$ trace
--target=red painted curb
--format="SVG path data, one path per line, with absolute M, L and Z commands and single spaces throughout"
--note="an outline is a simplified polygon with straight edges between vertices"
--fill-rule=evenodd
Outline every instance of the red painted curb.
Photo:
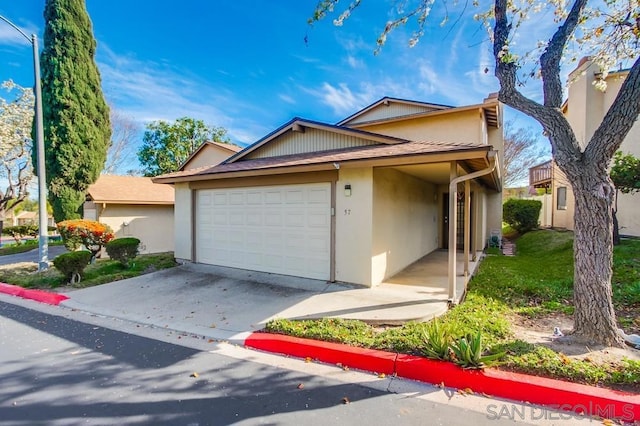
M 53 305 L 58 305 L 63 301 L 69 299 L 69 297 L 65 295 L 34 289 L 27 289 L 17 286 L 4 283 L 0 283 L 0 293 L 2 293 L 20 297 L 37 301 L 43 303 Z
M 630 422 L 640 420 L 640 395 L 633 394 L 541 377 L 492 369 L 478 370 L 465 370 L 452 363 L 413 356 L 355 347 L 339 344 L 268 333 L 252 333 L 245 341 L 246 347 L 304 358 L 309 357 L 328 363 L 341 363 L 350 367 L 379 373 L 392 374 L 405 378 L 460 389 L 468 389 L 474 392 L 517 401 L 527 402 L 565 411 L 599 416 L 603 418 L 616 418 Z
M 335 364 L 340 363 L 346 367 L 387 374 L 393 374 L 396 354 L 382 351 L 354 347 L 328 342 L 317 341 L 276 334 L 260 333 L 252 333 L 245 341 L 245 346 L 256 349 L 271 352 L 285 354 L 302 358 L 309 357 L 323 362 Z
M 452 363 L 405 355 L 398 355 L 396 362 L 396 374 L 401 377 L 437 384 L 444 383 L 445 386 L 461 389 L 469 389 L 475 392 L 503 398 L 547 406 L 558 409 L 608 418 L 617 418 L 627 421 L 640 420 L 640 395 L 636 395 L 617 391 L 547 378 L 492 369 L 476 370 L 465 370 Z

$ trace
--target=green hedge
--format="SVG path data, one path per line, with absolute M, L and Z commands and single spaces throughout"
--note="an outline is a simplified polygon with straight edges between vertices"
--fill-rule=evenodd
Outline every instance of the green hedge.
M 537 228 L 539 224 L 539 217 L 542 206 L 541 202 L 537 200 L 513 199 L 508 199 L 503 205 L 503 220 L 507 223 L 519 233 L 521 234 Z
M 92 253 L 88 251 L 75 251 L 62 254 L 56 257 L 53 261 L 55 268 L 59 270 L 71 284 L 75 284 L 79 282 L 84 275 L 84 270 L 91 260 Z
M 118 238 L 107 243 L 105 247 L 107 253 L 111 259 L 119 261 L 124 267 L 129 267 L 129 263 L 139 254 L 139 250 L 140 240 L 133 237 L 127 237 L 123 238 Z

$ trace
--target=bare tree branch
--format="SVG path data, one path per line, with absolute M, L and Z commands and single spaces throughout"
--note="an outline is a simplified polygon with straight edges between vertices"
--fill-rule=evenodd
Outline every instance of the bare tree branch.
M 543 83 L 544 105 L 553 108 L 560 108 L 562 105 L 563 84 L 560 79 L 560 64 L 565 47 L 570 37 L 574 32 L 578 23 L 583 10 L 589 0 L 576 0 L 564 22 L 553 35 L 543 54 L 541 55 L 540 60 L 541 71 Z

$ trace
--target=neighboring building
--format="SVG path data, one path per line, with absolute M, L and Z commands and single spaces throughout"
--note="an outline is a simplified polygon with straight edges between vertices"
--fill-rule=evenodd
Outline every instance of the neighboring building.
M 11 216 L 8 218 L 9 226 L 35 225 L 39 225 L 39 216 L 38 212 L 26 211 L 22 211 L 19 213 L 14 215 L 10 212 Z M 48 216 L 47 222 L 49 227 L 55 227 L 55 222 L 52 216 Z
M 501 201 L 500 161 L 503 149 L 502 108 L 495 94 L 480 104 L 454 107 L 390 98 L 384 98 L 334 125 L 295 118 L 218 165 L 176 172 L 154 178 L 154 182 L 174 184 L 176 192 L 175 257 L 188 261 L 324 280 L 375 286 L 434 250 L 449 248 L 449 278 L 455 280 L 456 248 L 469 241 L 466 252 L 474 254 L 484 248 L 491 231 L 501 229 L 502 206 Z
M 170 185 L 153 183 L 151 178 L 131 176 L 101 175 L 97 181 L 87 189 L 87 199 L 84 204 L 84 218 L 101 222 L 110 226 L 115 234 L 116 238 L 132 236 L 141 240 L 140 253 L 150 253 L 169 252 L 174 250 L 174 188 Z
M 600 69 L 589 60 L 583 58 L 575 70 L 569 75 L 570 83 L 568 97 L 563 106 L 563 112 L 572 127 L 578 141 L 584 148 L 598 127 L 617 95 L 628 71 L 611 72 L 606 77 L 607 88 L 604 92 L 594 87 L 594 82 L 603 77 Z M 551 226 L 559 228 L 574 229 L 574 211 L 575 201 L 572 188 L 566 177 L 553 161 L 549 161 L 530 169 L 530 185 L 539 188 L 545 188 L 552 193 L 552 203 Z M 640 194 L 625 194 L 619 193 L 617 201 L 617 215 L 621 235 L 640 236 L 640 216 L 637 211 L 640 204 Z M 622 151 L 640 158 L 640 125 L 637 121 L 619 148 Z

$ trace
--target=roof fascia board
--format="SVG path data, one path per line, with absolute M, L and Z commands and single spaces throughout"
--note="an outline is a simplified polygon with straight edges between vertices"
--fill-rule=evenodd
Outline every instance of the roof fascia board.
M 408 120 L 425 117 L 429 117 L 447 114 L 451 114 L 481 109 L 496 108 L 496 113 L 499 117 L 498 107 L 499 103 L 497 102 L 491 102 L 459 107 L 453 107 L 448 109 L 435 111 L 431 111 L 403 116 L 377 120 L 366 122 L 353 124 L 352 127 L 356 128 L 363 127 L 367 127 L 373 125 L 383 124 Z
M 384 97 L 355 113 L 337 123 L 338 126 L 343 125 L 364 114 L 374 109 L 380 105 L 392 102 L 408 105 L 422 106 L 427 107 L 432 107 L 440 109 L 445 109 L 452 108 L 451 106 L 408 100 L 396 98 Z
M 333 162 L 267 168 L 219 173 L 176 177 L 154 178 L 154 182 L 161 183 L 174 183 L 220 179 L 277 174 L 320 171 L 336 169 L 336 165 L 347 168 L 394 166 L 431 163 L 485 158 L 491 146 L 482 146 L 475 149 L 467 149 L 456 151 L 429 153 L 413 155 L 403 155 L 379 158 L 356 159 Z
M 228 164 L 233 163 L 254 151 L 279 137 L 290 130 L 298 129 L 307 127 L 325 131 L 347 135 L 390 145 L 399 143 L 408 142 L 408 140 L 364 131 L 356 129 L 344 128 L 333 125 L 296 118 L 295 118 L 258 141 L 225 160 L 222 164 Z

